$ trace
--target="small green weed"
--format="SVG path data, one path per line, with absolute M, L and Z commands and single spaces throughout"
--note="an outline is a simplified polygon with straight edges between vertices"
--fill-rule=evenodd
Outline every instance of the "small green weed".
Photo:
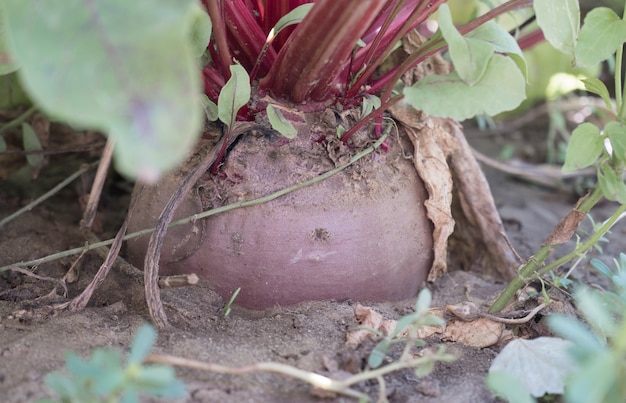
M 393 344 L 401 343 L 405 343 L 405 348 L 399 361 L 405 360 L 409 355 L 413 346 L 423 347 L 425 344 L 424 340 L 420 339 L 417 334 L 418 330 L 425 326 L 441 326 L 445 324 L 444 320 L 438 317 L 428 313 L 431 301 L 431 294 L 428 289 L 424 289 L 420 293 L 417 300 L 415 312 L 406 315 L 399 319 L 395 329 L 392 333 L 380 341 L 371 352 L 368 359 L 368 365 L 374 369 L 380 367 L 390 348 Z M 435 362 L 434 360 L 415 368 L 416 376 L 421 377 L 429 374 L 434 367 Z M 406 334 L 406 337 L 401 337 L 402 334 Z M 445 360 L 452 358 L 448 357 Z
M 223 313 L 223 319 L 227 318 L 230 314 L 231 313 L 232 305 L 237 297 L 241 290 L 241 286 L 234 291 L 234 292 L 225 307 Z
M 565 398 L 567 402 L 626 402 L 626 386 L 623 381 L 626 377 L 626 256 L 623 252 L 614 262 L 615 271 L 596 258 L 591 261 L 591 265 L 611 280 L 613 291 L 595 289 L 585 286 L 580 287 L 575 294 L 577 306 L 587 325 L 571 317 L 557 316 L 550 318 L 549 323 L 555 332 L 574 343 L 575 347 L 570 350 L 570 355 L 579 366 L 571 373 L 565 389 Z
M 114 350 L 96 349 L 88 359 L 84 360 L 74 353 L 67 353 L 66 364 L 67 373 L 50 373 L 45 378 L 45 382 L 59 397 L 44 400 L 40 403 L 56 402 L 69 403 L 102 402 L 117 402 L 130 403 L 139 402 L 139 395 L 149 395 L 163 397 L 181 397 L 185 391 L 184 384 L 176 379 L 174 370 L 171 366 L 163 365 L 141 365 L 143 361 L 150 351 L 156 339 L 156 333 L 153 327 L 149 325 L 144 325 L 139 330 L 131 347 L 126 365 L 123 364 L 122 354 Z

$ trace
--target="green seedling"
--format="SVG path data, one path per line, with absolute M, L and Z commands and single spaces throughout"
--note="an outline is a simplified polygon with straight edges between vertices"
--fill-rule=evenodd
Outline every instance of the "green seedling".
M 234 291 L 234 292 L 225 307 L 223 313 L 223 319 L 227 318 L 230 315 L 231 311 L 232 305 L 237 297 L 241 290 L 241 286 Z
M 400 318 L 397 323 L 395 330 L 378 343 L 369 355 L 368 362 L 369 367 L 374 369 L 380 367 L 383 361 L 392 345 L 404 342 L 405 346 L 400 361 L 407 358 L 413 346 L 421 347 L 425 345 L 425 341 L 417 337 L 417 332 L 421 327 L 428 326 L 441 326 L 445 324 L 445 320 L 428 313 L 431 301 L 431 292 L 427 289 L 423 289 L 420 293 L 417 300 L 414 312 Z M 429 362 L 428 365 L 417 367 L 415 371 L 417 376 L 421 377 L 429 374 L 434 367 L 434 362 Z M 405 332 L 406 336 L 400 337 Z
M 165 398 L 175 398 L 183 396 L 185 392 L 184 384 L 176 379 L 174 370 L 171 366 L 163 365 L 143 365 L 142 361 L 147 357 L 156 339 L 156 332 L 152 326 L 144 325 L 139 329 L 131 347 L 126 363 L 123 362 L 122 354 L 116 350 L 95 349 L 89 358 L 84 359 L 73 353 L 67 353 L 66 358 L 66 369 L 65 373 L 57 372 L 48 374 L 45 378 L 45 383 L 57 394 L 56 398 L 43 400 L 42 403 L 54 402 L 67 403 L 103 402 L 111 403 L 115 402 L 130 403 L 139 402 L 140 396 L 153 396 Z

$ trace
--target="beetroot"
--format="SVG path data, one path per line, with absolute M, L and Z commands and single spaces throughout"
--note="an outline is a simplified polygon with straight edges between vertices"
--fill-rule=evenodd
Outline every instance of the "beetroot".
M 345 170 L 321 182 L 288 194 L 270 202 L 226 212 L 182 227 L 174 227 L 168 232 L 160 263 L 160 274 L 196 273 L 226 299 L 240 286 L 242 290 L 234 303 L 256 309 L 322 299 L 371 301 L 398 300 L 413 297 L 428 274 L 432 261 L 432 225 L 426 216 L 424 204 L 426 193 L 411 161 L 403 156 L 402 150 L 411 150 L 410 144 L 403 142 L 403 149 L 395 138 L 388 142 L 389 151 L 376 151 Z M 288 142 L 277 134 L 249 133 L 243 136 L 226 158 L 218 176 L 208 174 L 179 210 L 177 218 L 237 201 L 254 199 L 311 178 L 331 169 L 349 157 L 347 147 L 337 139 L 335 132 L 324 133 L 312 123 L 304 134 L 302 128 L 297 138 Z M 144 191 L 139 204 L 143 207 L 131 224 L 131 231 L 152 226 L 182 176 L 175 173 L 163 179 L 161 183 Z M 142 267 L 148 237 L 128 242 L 129 260 Z

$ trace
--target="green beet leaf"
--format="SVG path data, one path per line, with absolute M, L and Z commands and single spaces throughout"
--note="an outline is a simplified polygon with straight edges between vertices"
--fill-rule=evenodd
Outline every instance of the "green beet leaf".
M 203 11 L 191 0 L 112 0 L 104 2 L 89 2 L 82 0 L 50 0 L 44 3 L 34 0 L 5 0 L 2 16 L 11 56 L 20 66 L 19 75 L 30 96 L 48 113 L 73 125 L 101 130 L 116 140 L 115 156 L 118 170 L 125 175 L 154 182 L 162 172 L 173 167 L 186 156 L 200 132 L 202 120 L 199 96 L 201 90 L 199 73 L 191 42 L 193 23 Z
M 533 6 L 535 11 L 537 22 L 544 33 L 545 38 L 558 50 L 569 55 L 574 55 L 574 49 L 580 28 L 580 8 L 578 0 L 533 0 Z
M 406 101 L 414 107 L 434 116 L 451 117 L 461 120 L 467 119 L 481 114 L 493 115 L 516 108 L 525 98 L 525 79 L 514 61 L 510 58 L 496 53 L 491 58 L 483 77 L 473 86 L 469 86 L 455 71 L 447 75 L 429 75 L 418 81 L 414 86 L 405 88 L 404 93 Z
M 309 12 L 313 6 L 312 2 L 307 4 L 303 4 L 295 8 L 280 18 L 272 29 L 270 36 L 274 37 L 278 35 L 282 30 L 292 25 L 299 24 L 303 19 Z
M 578 126 L 573 132 L 568 145 L 565 162 L 562 171 L 565 172 L 571 172 L 576 170 L 585 168 L 593 164 L 601 155 L 603 148 L 603 143 L 600 131 L 596 126 L 591 123 L 587 122 Z
M 8 57 L 8 48 L 6 42 L 6 35 L 4 27 L 4 22 L 0 17 L 0 54 L 4 56 L 0 61 L 0 75 L 8 74 L 17 70 L 18 66 L 15 62 Z M 1 8 L 0 12 L 2 12 Z
M 289 139 L 295 138 L 297 134 L 297 130 L 290 121 L 287 120 L 279 109 L 274 108 L 271 104 L 268 104 L 266 110 L 268 118 L 273 129 L 274 129 L 284 136 Z
M 210 17 L 201 8 L 200 3 L 193 3 L 197 10 L 194 14 L 191 30 L 191 42 L 194 55 L 199 58 L 203 55 L 206 50 L 207 46 L 211 37 L 212 29 L 212 23 Z
M 237 112 L 250 100 L 251 91 L 248 74 L 242 66 L 238 65 L 230 65 L 231 76 L 220 92 L 218 99 L 218 117 L 223 123 L 230 127 L 235 123 Z
M 584 23 L 580 31 L 579 40 L 576 46 L 575 53 L 577 65 L 588 66 L 594 65 L 612 56 L 618 47 L 621 47 L 626 39 L 626 21 L 622 20 L 613 10 L 605 7 L 598 7 L 590 11 L 585 18 Z
M 479 41 L 488 43 L 492 46 L 493 50 L 500 53 L 504 53 L 513 58 L 524 75 L 525 79 L 527 76 L 527 66 L 524 54 L 514 37 L 509 34 L 502 26 L 492 21 L 487 21 L 487 22 L 468 33 L 465 37 L 468 41 Z
M 442 35 L 448 45 L 450 56 L 458 76 L 462 78 L 469 86 L 473 86 L 481 79 L 485 72 L 491 57 L 494 53 L 494 49 L 492 45 L 486 42 L 479 40 L 474 40 L 463 37 L 457 30 L 453 22 L 448 5 L 444 3 L 439 7 L 439 23 Z

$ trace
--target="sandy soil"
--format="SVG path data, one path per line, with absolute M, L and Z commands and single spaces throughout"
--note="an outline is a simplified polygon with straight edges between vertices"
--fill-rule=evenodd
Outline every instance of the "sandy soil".
M 193 287 L 163 290 L 162 294 L 171 327 L 160 332 L 155 351 L 227 365 L 239 366 L 268 361 L 284 363 L 306 370 L 324 373 L 330 360 L 346 370 L 356 358 L 359 367 L 374 343 L 369 343 L 354 352 L 345 346 L 346 333 L 358 326 L 353 311 L 356 301 L 338 302 L 314 302 L 256 313 L 235 307 L 228 318 L 221 318 L 225 302 L 205 284 Z M 0 400 L 7 402 L 28 402 L 50 395 L 42 381 L 46 373 L 63 368 L 63 351 L 71 350 L 85 356 L 95 347 L 127 348 L 137 328 L 149 319 L 140 283 L 114 270 L 84 311 L 76 313 L 58 312 L 48 306 L 68 300 L 53 282 L 34 279 L 15 272 L 0 272 Z M 427 348 L 445 344 L 448 352 L 456 357 L 455 362 L 438 364 L 431 375 L 418 379 L 410 369 L 386 377 L 388 399 L 392 402 L 485 402 L 497 401 L 484 386 L 484 378 L 491 361 L 503 347 L 472 348 L 433 336 L 427 339 Z M 0 229 L 0 265 L 36 258 L 81 245 L 85 240 L 77 229 L 81 215 L 75 188 L 70 188 Z M 570 194 L 521 182 L 486 168 L 495 198 L 513 245 L 524 258 L 541 244 L 554 225 L 571 207 L 575 198 Z M 351 400 L 343 397 L 320 398 L 303 382 L 272 374 L 232 376 L 182 369 L 177 372 L 188 386 L 187 395 L 181 402 L 338 402 Z M 504 286 L 503 282 L 452 268 L 451 272 L 429 286 L 433 292 L 434 307 L 470 299 L 479 303 L 491 300 Z M 37 182 L 24 184 L 0 181 L 0 217 L 5 217 L 68 175 L 82 161 L 65 157 L 45 169 Z M 128 201 L 128 192 L 119 179 L 108 184 L 102 208 L 103 239 L 113 236 Z M 89 252 L 82 262 L 79 282 L 69 285 L 69 298 L 76 296 L 88 283 L 100 264 L 98 256 Z M 470 135 L 470 141 L 491 156 L 496 156 L 503 145 L 510 143 L 511 138 Z M 410 311 L 414 301 L 370 305 L 386 318 L 396 319 Z M 61 278 L 73 260 L 66 258 L 39 266 L 36 272 L 41 276 Z M 604 252 L 606 262 L 624 249 L 624 227 L 616 227 Z M 379 384 L 374 381 L 359 384 L 355 388 L 376 398 Z M 597 222 L 612 213 L 613 206 L 605 204 L 592 214 Z M 586 281 L 598 281 L 594 273 L 579 271 L 576 275 L 585 277 Z

